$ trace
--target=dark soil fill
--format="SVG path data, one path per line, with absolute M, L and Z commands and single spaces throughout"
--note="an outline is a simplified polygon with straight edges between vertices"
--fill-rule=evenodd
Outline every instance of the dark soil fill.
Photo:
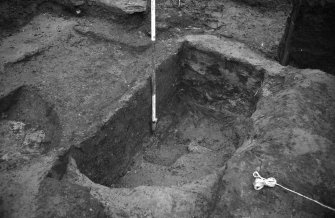
M 150 111 L 150 102 L 145 102 L 144 97 L 148 98 L 150 87 L 144 87 L 129 105 L 123 108 L 121 112 L 115 116 L 111 122 L 114 126 L 109 133 L 105 133 L 109 139 L 95 139 L 87 142 L 87 146 L 82 146 L 82 150 L 77 149 L 72 155 L 75 159 L 81 172 L 85 174 L 96 183 L 114 187 L 133 187 L 145 185 L 161 186 L 182 185 L 213 173 L 224 166 L 226 162 L 245 139 L 252 130 L 250 116 L 254 112 L 257 99 L 257 91 L 260 87 L 263 79 L 263 73 L 236 60 L 226 60 L 216 54 L 205 53 L 185 45 L 176 57 L 159 67 L 157 71 L 158 82 L 164 83 L 163 89 L 157 90 L 160 97 L 158 106 L 159 118 L 157 130 L 151 136 L 148 123 L 144 122 L 143 117 L 149 117 L 146 111 Z M 97 140 L 109 147 L 109 151 L 99 144 Z M 103 168 L 108 164 L 111 168 Z M 92 142 L 97 144 L 92 146 Z

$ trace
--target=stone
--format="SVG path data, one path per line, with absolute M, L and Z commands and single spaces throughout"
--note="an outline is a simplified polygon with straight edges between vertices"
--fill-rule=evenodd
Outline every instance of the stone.
M 85 0 L 56 0 L 57 3 L 58 1 L 58 3 L 66 6 L 75 7 L 80 6 L 85 4 Z
M 192 141 L 187 147 L 188 151 L 196 153 L 203 153 L 212 152 L 212 150 L 202 146 L 198 145 L 196 142 Z
M 33 131 L 28 131 L 26 135 L 24 140 L 23 145 L 24 146 L 35 149 L 39 149 L 41 145 L 41 143 L 43 143 L 45 138 L 45 134 L 43 130 L 31 130 Z
M 145 0 L 90 0 L 92 1 L 98 3 L 96 4 L 101 4 L 105 6 L 112 8 L 110 9 L 115 9 L 123 13 L 130 14 L 141 12 L 145 12 L 147 9 L 147 1 Z

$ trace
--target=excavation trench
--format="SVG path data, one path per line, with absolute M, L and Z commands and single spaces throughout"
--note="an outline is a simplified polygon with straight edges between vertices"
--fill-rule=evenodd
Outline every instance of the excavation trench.
M 257 94 L 263 80 L 264 74 L 251 65 L 234 60 L 228 60 L 219 54 L 199 50 L 185 43 L 177 54 L 164 61 L 157 69 L 158 127 L 153 136 L 150 131 L 150 114 L 151 110 L 150 83 L 149 79 L 142 87 L 138 89 L 121 109 L 103 126 L 98 134 L 81 144 L 80 148 L 74 148 L 70 154 L 75 160 L 80 171 L 93 181 L 111 187 L 164 186 L 183 185 L 213 173 L 225 164 L 226 162 L 252 131 L 252 123 L 250 116 L 255 110 L 257 99 Z

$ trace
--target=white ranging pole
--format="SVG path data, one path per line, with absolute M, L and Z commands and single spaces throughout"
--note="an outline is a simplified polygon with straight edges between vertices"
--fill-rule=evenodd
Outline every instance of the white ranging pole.
M 153 48 L 152 55 L 152 73 L 151 77 L 152 93 L 152 131 L 154 134 L 156 127 L 157 122 L 156 111 L 156 80 L 155 63 L 154 54 L 155 50 L 156 30 L 155 4 L 155 0 L 151 0 L 151 39 L 153 43 L 153 45 L 152 50 Z
M 151 40 L 154 42 L 156 39 L 156 27 L 155 29 L 156 23 L 155 8 L 155 0 L 151 0 Z

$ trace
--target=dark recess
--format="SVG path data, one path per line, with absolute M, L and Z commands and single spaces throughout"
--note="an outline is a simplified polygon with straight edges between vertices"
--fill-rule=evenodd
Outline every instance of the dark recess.
M 289 64 L 301 68 L 305 68 L 320 69 L 331 74 L 335 74 L 335 1 L 330 0 L 326 1 L 314 1 L 308 0 L 304 1 L 300 0 L 293 0 L 293 8 L 290 16 L 287 21 L 285 33 L 281 41 L 279 48 L 279 59 L 281 64 L 285 65 Z

